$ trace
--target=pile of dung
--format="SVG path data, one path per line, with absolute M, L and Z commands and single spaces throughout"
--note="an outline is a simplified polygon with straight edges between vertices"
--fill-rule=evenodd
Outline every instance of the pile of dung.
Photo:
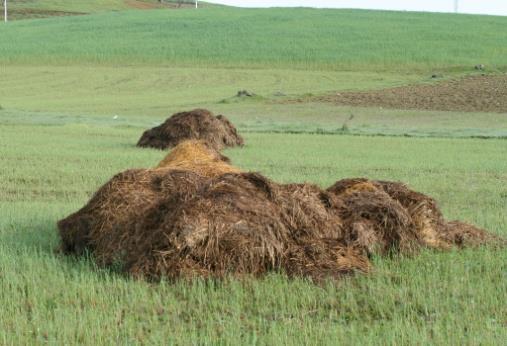
M 484 230 L 463 222 L 445 220 L 434 199 L 421 193 L 412 190 L 402 183 L 383 181 L 374 181 L 362 178 L 340 180 L 326 190 L 342 201 L 346 207 L 340 211 L 347 238 L 347 243 L 363 248 L 366 254 L 388 254 L 393 253 L 412 254 L 423 247 L 438 249 L 445 249 L 497 244 L 505 244 L 504 240 Z
M 357 271 L 369 271 L 369 262 L 360 249 L 345 245 L 341 240 L 342 236 L 341 219 L 329 210 L 335 208 L 332 196 L 312 185 L 281 186 L 256 173 L 229 173 L 213 178 L 204 177 L 194 172 L 168 169 L 128 170 L 114 177 L 100 189 L 85 207 L 58 223 L 64 253 L 79 254 L 89 250 L 100 265 L 119 267 L 130 275 L 157 278 L 223 277 L 228 274 L 243 275 L 260 275 L 272 271 L 284 272 L 290 276 L 309 276 L 317 280 L 326 277 L 335 277 Z
M 144 240 L 145 235 L 137 235 L 129 231 L 133 224 L 146 218 L 151 210 L 157 207 L 159 201 L 166 195 L 176 195 L 184 191 L 192 191 L 203 178 L 195 173 L 162 169 L 131 169 L 116 175 L 96 192 L 87 205 L 77 212 L 58 222 L 58 226 L 62 240 L 62 250 L 66 253 L 82 254 L 87 250 L 91 250 L 98 262 L 110 265 L 114 263 L 114 257 L 130 252 L 130 245 Z
M 209 147 L 220 150 L 226 147 L 242 146 L 244 142 L 243 138 L 238 134 L 236 129 L 228 119 L 221 115 L 214 116 L 210 111 L 202 109 L 196 109 L 191 111 L 177 113 L 173 115 L 160 125 L 144 132 L 136 145 L 140 147 L 150 147 L 160 149 L 171 148 L 186 140 L 200 140 L 206 143 Z
M 399 183 L 366 180 L 361 178 L 341 180 L 326 190 L 310 184 L 278 184 L 257 173 L 244 173 L 230 165 L 225 158 L 202 143 L 193 141 L 183 143 L 172 151 L 157 168 L 128 170 L 117 175 L 99 189 L 89 202 L 79 211 L 58 222 L 62 242 L 61 249 L 64 253 L 80 255 L 89 252 L 101 266 L 118 268 L 131 275 L 156 279 L 162 278 L 223 277 L 227 275 L 262 275 L 268 272 L 282 272 L 290 277 L 303 276 L 319 281 L 326 278 L 338 278 L 346 274 L 369 271 L 371 267 L 369 260 L 370 255 L 412 254 L 422 247 L 444 249 L 448 248 L 502 243 L 501 239 L 471 225 L 445 221 L 434 200 Z
M 93 243 L 102 244 L 101 237 L 112 239 L 116 237 L 123 237 L 121 230 L 134 219 L 139 219 L 145 217 L 148 210 L 156 205 L 157 201 L 165 195 L 171 195 L 179 191 L 189 191 L 197 187 L 197 181 L 201 181 L 205 177 L 214 177 L 240 171 L 231 165 L 229 159 L 200 141 L 184 141 L 175 148 L 154 169 L 133 169 L 125 171 L 116 175 L 96 192 L 87 205 L 78 212 L 59 222 L 59 228 L 69 230 L 61 233 L 65 252 L 79 254 Z M 120 241 L 119 246 L 123 248 Z M 168 174 L 174 171 L 177 173 Z

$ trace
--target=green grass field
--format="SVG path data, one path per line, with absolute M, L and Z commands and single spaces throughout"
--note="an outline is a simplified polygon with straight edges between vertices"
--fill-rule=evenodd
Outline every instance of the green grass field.
M 200 9 L 107 12 L 91 16 L 80 16 L 28 21 L 16 21 L 0 28 L 0 63 L 35 64 L 47 63 L 70 64 L 96 63 L 123 64 L 162 64 L 167 66 L 234 67 L 319 69 L 424 72 L 439 70 L 467 70 L 480 63 L 493 69 L 507 69 L 507 38 L 502 33 L 505 26 L 504 17 L 344 10 L 284 9 L 242 9 L 221 7 Z
M 303 280 L 289 281 L 275 274 L 267 279 L 216 283 L 209 282 L 152 284 L 128 279 L 96 268 L 88 260 L 75 261 L 52 254 L 58 243 L 54 221 L 81 207 L 96 188 L 118 171 L 131 167 L 152 167 L 165 153 L 155 150 L 140 150 L 133 146 L 143 128 L 94 124 L 4 125 L 1 129 L 0 223 L 1 323 L 0 339 L 5 343 L 21 344 L 47 341 L 51 343 L 180 343 L 261 343 L 342 343 L 373 344 L 381 343 L 498 344 L 507 337 L 505 301 L 507 289 L 507 255 L 505 251 L 474 250 L 446 253 L 427 252 L 416 258 L 391 260 L 377 259 L 375 273 L 319 287 Z M 340 178 L 358 176 L 406 181 L 413 187 L 437 197 L 447 217 L 470 221 L 500 234 L 507 234 L 507 162 L 507 142 L 503 140 L 457 139 L 429 139 L 252 133 L 246 136 L 246 148 L 227 151 L 235 163 L 246 169 L 257 170 L 279 181 L 310 181 L 326 186 Z
M 507 339 L 507 251 L 480 248 L 442 253 L 427 251 L 414 258 L 374 258 L 375 272 L 317 286 L 305 280 L 290 280 L 276 273 L 262 279 L 152 283 L 136 281 L 95 266 L 92 260 L 67 258 L 53 253 L 59 242 L 55 222 L 84 205 L 96 189 L 116 173 L 127 168 L 154 166 L 166 152 L 134 147 L 142 132 L 179 110 L 202 106 L 227 115 L 245 136 L 246 147 L 224 152 L 242 169 L 258 171 L 279 182 L 312 182 L 326 187 L 340 178 L 364 176 L 377 179 L 400 180 L 438 200 L 446 217 L 470 222 L 507 237 L 507 114 L 416 111 L 344 107 L 317 103 L 285 104 L 286 98 L 344 90 L 360 90 L 415 83 L 431 83 L 430 73 L 437 70 L 448 78 L 470 73 L 475 63 L 486 63 L 489 72 L 506 72 L 506 39 L 502 31 L 507 19 L 498 17 L 359 11 L 286 9 L 252 10 L 210 7 L 201 11 L 181 10 L 123 11 L 86 16 L 17 21 L 0 26 L 0 305 L 0 344 L 12 345 L 29 344 L 367 344 L 503 345 Z M 115 1 L 90 2 L 89 13 L 112 9 Z M 233 97 L 239 89 L 253 90 L 258 96 L 247 100 Z M 354 119 L 342 127 L 352 113 Z

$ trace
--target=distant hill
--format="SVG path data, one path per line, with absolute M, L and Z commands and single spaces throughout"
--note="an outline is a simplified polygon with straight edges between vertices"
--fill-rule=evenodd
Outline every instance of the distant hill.
M 211 7 L 200 10 L 191 9 L 105 12 L 82 16 L 16 21 L 0 25 L 0 63 L 33 64 L 140 64 L 176 66 L 319 69 L 323 70 L 416 71 L 436 72 L 440 70 L 468 71 L 478 64 L 484 64 L 488 71 L 507 70 L 507 17 L 425 13 L 355 10 L 305 9 L 299 8 L 245 9 L 230 7 Z M 91 3 L 102 4 L 102 10 L 112 8 L 113 1 L 95 0 L 88 3 L 91 11 Z M 78 12 L 86 9 L 76 5 L 66 10 Z M 62 6 L 67 1 L 53 2 Z
M 88 14 L 109 11 L 140 9 L 173 8 L 173 9 L 182 8 L 194 7 L 194 1 L 190 0 L 90 0 L 8 0 L 9 19 L 14 20 L 24 19 L 43 18 L 57 16 L 62 16 Z M 213 6 L 202 1 L 201 6 Z M 0 0 L 0 8 L 4 1 Z

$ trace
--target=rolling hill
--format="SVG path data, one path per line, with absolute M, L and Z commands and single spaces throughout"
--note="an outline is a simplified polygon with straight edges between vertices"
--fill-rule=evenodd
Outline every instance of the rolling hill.
M 444 70 L 449 71 L 467 70 L 477 64 L 484 64 L 491 70 L 505 70 L 507 66 L 507 36 L 503 34 L 507 21 L 505 17 L 353 10 L 275 9 L 262 9 L 214 8 L 184 9 L 176 11 L 158 10 L 109 12 L 90 15 L 13 22 L 0 26 L 0 62 L 22 64 L 133 64 L 177 66 L 276 68 L 331 70 L 403 71 L 407 72 Z M 82 11 L 82 7 L 68 6 L 65 11 Z

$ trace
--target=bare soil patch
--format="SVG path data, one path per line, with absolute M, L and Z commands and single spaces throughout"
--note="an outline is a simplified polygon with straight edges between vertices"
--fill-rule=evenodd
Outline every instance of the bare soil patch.
M 199 140 L 203 142 L 208 146 L 217 150 L 227 147 L 242 146 L 244 142 L 243 138 L 238 134 L 236 129 L 230 121 L 222 115 L 215 115 L 208 110 L 200 109 L 196 109 L 191 111 L 177 113 L 173 115 L 160 125 L 144 132 L 136 145 L 140 147 L 149 147 L 161 149 L 171 148 L 186 140 Z
M 84 15 L 89 13 L 81 12 L 75 12 L 45 9 L 23 8 L 14 8 L 9 9 L 9 19 L 14 20 L 26 19 L 45 18 L 59 16 L 63 16 Z M 159 2 L 155 0 L 151 1 L 135 0 L 125 0 L 125 4 L 129 7 L 134 9 L 145 10 L 160 8 L 174 9 L 193 8 L 195 5 L 189 3 L 165 2 Z
M 125 2 L 129 7 L 137 9 L 144 9 L 167 8 L 192 8 L 196 6 L 190 3 L 166 2 L 168 1 L 159 2 L 154 0 L 150 1 L 136 0 L 125 0 Z
M 24 19 L 46 18 L 48 17 L 63 16 L 83 15 L 87 13 L 75 12 L 64 11 L 52 10 L 30 9 L 10 9 L 9 12 L 9 19 L 15 19 L 13 20 Z
M 404 86 L 372 91 L 356 92 L 342 92 L 310 99 L 311 101 L 330 102 L 340 105 L 367 107 L 381 107 L 391 109 L 409 109 L 470 112 L 488 112 L 507 113 L 507 75 L 484 76 L 480 75 L 430 84 L 423 84 Z
M 326 190 L 311 184 L 279 184 L 257 173 L 245 173 L 229 164 L 204 145 L 197 145 L 191 150 L 186 142 L 187 148 L 176 148 L 159 168 L 127 170 L 115 176 L 101 188 L 82 209 L 57 223 L 62 241 L 61 249 L 64 253 L 78 255 L 90 253 L 100 265 L 114 267 L 134 276 L 155 279 L 163 277 L 172 278 L 215 277 L 252 275 L 257 276 L 273 271 L 286 273 L 289 277 L 304 276 L 319 281 L 325 278 L 337 278 L 357 272 L 368 272 L 371 267 L 369 256 L 403 254 L 411 255 L 424 247 L 439 249 L 459 248 L 467 246 L 506 244 L 504 240 L 472 225 L 457 221 L 446 222 L 433 198 L 411 190 L 401 183 L 369 180 L 362 178 L 341 180 Z

